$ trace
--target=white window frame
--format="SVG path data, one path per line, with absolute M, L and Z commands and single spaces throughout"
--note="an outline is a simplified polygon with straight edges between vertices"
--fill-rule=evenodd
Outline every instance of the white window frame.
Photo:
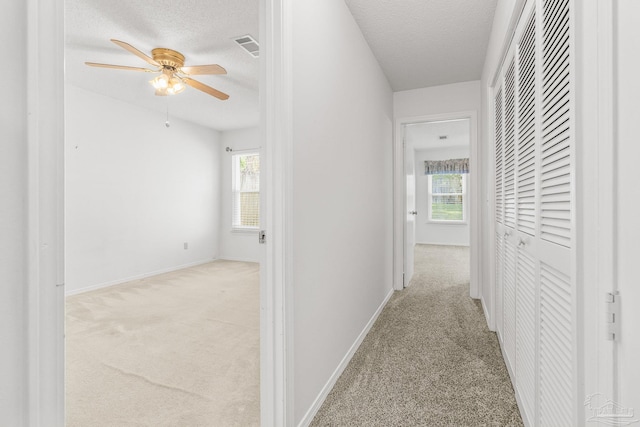
M 248 156 L 257 155 L 260 159 L 260 153 L 257 151 L 243 151 L 243 152 L 232 154 L 231 159 L 232 188 L 231 189 L 231 231 L 241 233 L 252 233 L 260 229 L 260 223 L 256 226 L 244 226 L 236 224 L 236 212 L 240 213 L 240 206 L 236 207 L 240 202 L 240 198 L 236 196 L 241 192 L 235 190 L 239 184 L 238 177 L 239 179 L 239 158 L 242 156 Z M 258 194 L 261 191 L 259 187 Z M 261 218 L 259 218 L 259 223 L 261 222 Z
M 434 195 L 441 196 L 445 196 L 449 195 L 456 196 L 461 194 L 459 193 L 442 193 L 434 194 L 432 191 L 432 179 L 433 175 L 427 175 L 428 180 L 427 183 L 427 223 L 450 225 L 463 225 L 468 223 L 468 202 L 469 204 L 468 195 L 468 173 L 462 173 L 462 194 L 462 210 L 463 216 L 462 220 L 452 220 L 432 219 L 432 199 Z

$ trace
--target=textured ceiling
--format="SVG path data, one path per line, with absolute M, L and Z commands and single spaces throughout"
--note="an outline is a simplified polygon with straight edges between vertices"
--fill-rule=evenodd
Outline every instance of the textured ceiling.
M 497 0 L 345 0 L 354 17 L 387 77 L 394 91 L 406 90 L 432 86 L 480 79 Z
M 168 103 L 171 116 L 186 119 L 214 129 L 225 130 L 256 126 L 259 122 L 259 61 L 240 49 L 232 39 L 245 34 L 258 38 L 259 18 L 259 0 L 155 0 L 151 2 L 136 0 L 65 0 L 66 81 L 79 87 L 164 113 Z M 496 0 L 345 0 L 395 91 L 479 79 L 490 32 Z M 221 64 L 229 73 L 224 76 L 198 76 L 197 79 L 230 95 L 229 101 L 221 101 L 191 88 L 174 97 L 156 97 L 148 82 L 151 74 L 87 67 L 85 61 L 145 67 L 145 62 L 110 42 L 111 37 L 125 41 L 148 54 L 154 47 L 165 47 L 177 50 L 186 56 L 186 65 Z
M 258 40 L 259 16 L 259 0 L 156 0 L 149 2 L 126 0 L 65 0 L 65 74 L 67 82 L 82 88 L 164 113 L 168 103 L 171 116 L 185 119 L 214 129 L 225 130 L 256 126 L 259 122 L 259 59 L 251 57 L 231 39 L 248 33 Z M 200 81 L 230 95 L 228 100 L 222 101 L 189 87 L 177 96 L 163 97 L 155 96 L 152 87 L 147 83 L 155 74 L 87 67 L 85 61 L 142 67 L 148 66 L 143 60 L 110 42 L 111 37 L 127 42 L 150 56 L 151 49 L 158 47 L 172 48 L 186 55 L 185 65 L 221 64 L 229 74 L 222 76 L 194 76 Z
M 435 122 L 431 122 L 406 125 L 405 130 L 405 138 L 407 145 L 415 150 L 426 150 L 428 149 L 469 147 L 470 140 L 469 123 L 468 119 L 454 120 Z M 439 139 L 440 136 L 447 136 L 447 139 L 443 140 Z

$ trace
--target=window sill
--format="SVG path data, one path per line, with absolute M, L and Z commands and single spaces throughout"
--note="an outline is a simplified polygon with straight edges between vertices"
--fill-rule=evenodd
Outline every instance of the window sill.
M 254 228 L 235 228 L 235 227 L 231 229 L 232 234 L 233 233 L 244 234 L 254 234 L 259 232 L 259 228 L 258 227 Z
M 426 224 L 433 225 L 437 225 L 456 226 L 464 226 L 468 225 L 468 221 L 445 221 L 430 220 L 426 221 Z

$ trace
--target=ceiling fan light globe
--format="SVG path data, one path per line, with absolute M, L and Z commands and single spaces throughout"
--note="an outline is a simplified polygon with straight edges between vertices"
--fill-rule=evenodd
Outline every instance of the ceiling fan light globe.
M 169 85 L 169 79 L 165 74 L 161 74 L 155 78 L 150 81 L 150 82 L 154 88 L 159 89 L 164 89 L 168 87 Z
M 176 79 L 178 81 L 171 85 L 171 87 L 172 91 L 176 94 L 183 92 L 185 89 L 185 85 L 180 81 Z
M 157 77 L 159 87 L 163 88 L 167 88 L 169 85 L 169 81 L 168 77 L 164 74 L 161 75 Z
M 224 68 L 216 64 L 184 67 L 184 55 L 171 49 L 163 48 L 153 48 L 151 57 L 129 44 L 119 40 L 111 39 L 112 42 L 137 56 L 156 68 L 155 70 L 147 68 L 86 62 L 87 65 L 94 67 L 110 68 L 143 72 L 157 72 L 161 74 L 148 82 L 154 87 L 156 96 L 164 96 L 178 94 L 184 91 L 187 85 L 221 100 L 229 99 L 228 95 L 189 77 L 190 74 L 196 75 L 211 74 L 228 74 Z

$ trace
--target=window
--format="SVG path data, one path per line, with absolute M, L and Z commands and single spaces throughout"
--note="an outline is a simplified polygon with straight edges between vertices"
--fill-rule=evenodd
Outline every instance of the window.
M 259 153 L 232 154 L 232 182 L 233 202 L 232 225 L 232 229 L 246 229 L 250 230 L 259 228 L 260 223 L 259 213 L 260 211 L 260 191 L 259 193 L 260 168 Z
M 429 221 L 444 222 L 449 222 L 453 223 L 466 221 L 466 180 L 467 174 L 438 174 L 434 175 L 428 175 L 428 205 Z

